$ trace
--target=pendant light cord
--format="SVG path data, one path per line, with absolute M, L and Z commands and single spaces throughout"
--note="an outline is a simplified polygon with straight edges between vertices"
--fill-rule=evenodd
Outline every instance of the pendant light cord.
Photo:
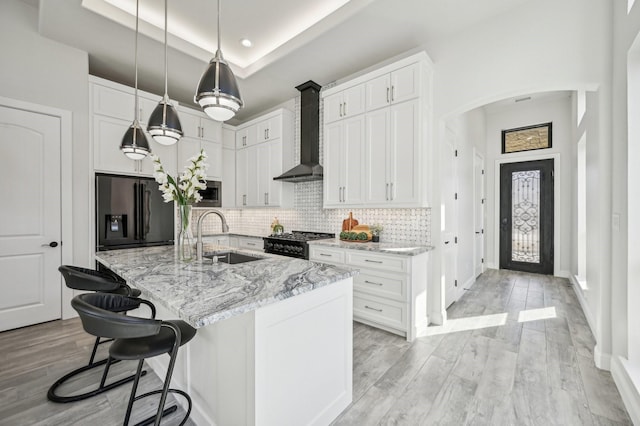
M 135 58 L 134 62 L 135 70 L 135 76 L 134 80 L 135 86 L 135 113 L 134 111 L 135 122 L 137 123 L 139 119 L 138 81 L 138 34 L 139 28 L 138 30 L 139 22 L 139 0 L 136 0 L 136 16 L 135 39 Z M 135 135 L 134 137 L 134 143 L 135 141 Z
M 217 49 L 219 53 L 221 49 L 221 41 L 220 32 L 221 34 L 220 25 L 220 11 L 221 9 L 220 4 L 220 0 L 218 0 L 217 3 L 218 8 L 217 12 Z
M 167 33 L 168 17 L 167 19 L 168 13 L 168 0 L 165 0 L 165 11 L 164 34 L 164 51 L 165 59 L 164 57 L 165 65 L 165 100 L 168 101 L 168 65 L 167 42 Z

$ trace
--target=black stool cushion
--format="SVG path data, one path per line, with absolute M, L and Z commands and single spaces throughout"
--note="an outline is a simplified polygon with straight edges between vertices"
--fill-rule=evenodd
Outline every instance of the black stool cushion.
M 58 268 L 65 280 L 67 287 L 78 290 L 103 292 L 123 295 L 133 297 L 139 297 L 141 294 L 140 290 L 130 288 L 121 278 L 114 274 L 76 266 L 67 265 L 63 265 Z
M 170 352 L 173 346 L 175 335 L 171 329 L 166 327 L 161 327 L 160 332 L 155 335 L 130 339 L 116 339 L 112 344 L 109 350 L 110 356 L 115 359 L 130 360 L 136 360 L 153 357 L 159 355 Z M 180 320 L 169 320 L 163 322 L 168 322 L 177 326 L 181 332 L 181 346 L 191 340 L 196 335 L 196 330 L 184 321 Z

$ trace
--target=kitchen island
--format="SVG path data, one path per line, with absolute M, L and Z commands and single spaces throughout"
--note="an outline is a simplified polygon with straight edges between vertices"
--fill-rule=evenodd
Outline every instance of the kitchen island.
M 97 252 L 96 260 L 127 280 L 128 284 L 141 290 L 143 297 L 156 304 L 159 318 L 181 318 L 199 330 L 196 337 L 181 350 L 173 377 L 172 386 L 182 388 L 191 395 L 194 405 L 192 418 L 198 425 L 284 425 L 329 424 L 352 400 L 352 278 L 355 272 L 350 269 L 284 257 L 221 247 L 205 246 L 205 252 L 232 251 L 262 258 L 255 261 L 230 265 L 208 259 L 186 263 L 176 259 L 173 247 L 157 247 Z M 156 357 L 148 362 L 160 377 L 165 373 L 166 357 Z

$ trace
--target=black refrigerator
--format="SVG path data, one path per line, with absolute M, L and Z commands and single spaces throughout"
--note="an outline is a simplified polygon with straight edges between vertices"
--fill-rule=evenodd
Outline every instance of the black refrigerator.
M 162 245 L 170 245 L 174 243 L 174 202 L 165 203 L 157 184 L 154 179 L 148 178 L 100 174 L 96 174 L 96 242 L 98 251 L 115 249 Z

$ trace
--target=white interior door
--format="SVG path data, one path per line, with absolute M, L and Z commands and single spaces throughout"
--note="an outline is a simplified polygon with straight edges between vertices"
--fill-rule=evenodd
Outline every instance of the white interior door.
M 60 173 L 61 125 L 60 118 L 29 111 L 0 106 L 0 182 L 0 199 L 2 203 L 0 211 L 0 289 L 2 296 L 0 300 L 0 331 L 61 318 L 61 277 L 57 269 L 61 262 L 61 228 Z
M 456 169 L 455 134 L 447 128 L 446 137 L 440 151 L 441 189 L 441 211 L 442 263 L 442 274 L 441 278 L 445 291 L 445 307 L 451 305 L 459 296 L 456 274 L 457 268 L 457 211 L 456 204 L 457 198 L 456 191 L 457 173 Z
M 475 153 L 474 158 L 474 229 L 475 233 L 474 248 L 474 271 L 477 278 L 484 270 L 484 230 L 485 208 L 484 197 L 485 199 L 484 168 L 484 159 L 479 153 Z

